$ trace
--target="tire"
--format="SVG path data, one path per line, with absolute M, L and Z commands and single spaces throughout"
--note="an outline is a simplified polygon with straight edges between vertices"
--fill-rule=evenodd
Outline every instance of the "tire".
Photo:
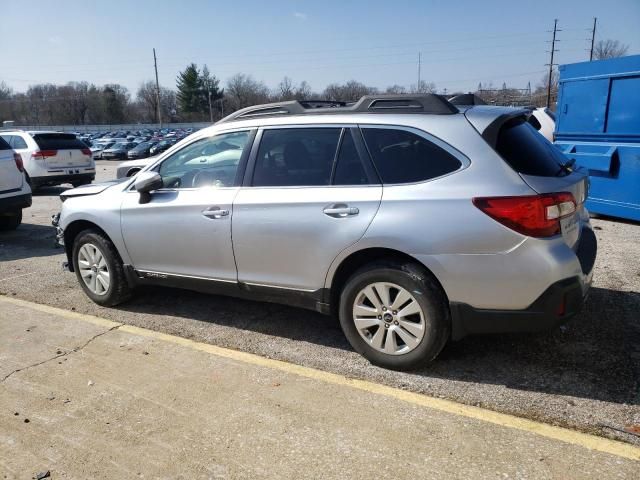
M 112 242 L 101 233 L 91 229 L 80 232 L 74 240 L 72 251 L 72 260 L 75 273 L 82 288 L 89 298 L 99 305 L 111 307 L 126 301 L 131 297 L 132 292 L 127 280 L 122 260 Z M 100 254 L 91 255 L 95 248 Z M 95 277 L 95 283 L 91 282 Z M 108 284 L 105 287 L 105 280 Z
M 450 336 L 451 322 L 445 294 L 435 279 L 418 264 L 389 262 L 368 265 L 354 273 L 345 284 L 340 296 L 339 317 L 342 329 L 351 346 L 374 365 L 395 370 L 411 370 L 433 361 L 444 347 Z M 377 301 L 377 305 L 368 299 L 373 295 Z M 389 301 L 384 301 L 385 295 Z
M 0 216 L 0 231 L 8 231 L 17 229 L 22 222 L 22 209 L 12 214 L 4 216 Z

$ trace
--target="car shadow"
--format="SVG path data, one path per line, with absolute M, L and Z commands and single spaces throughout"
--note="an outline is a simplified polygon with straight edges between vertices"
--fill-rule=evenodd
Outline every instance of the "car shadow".
M 55 241 L 56 233 L 54 227 L 34 224 L 22 223 L 17 230 L 0 232 L 0 262 L 57 255 L 64 252 L 63 248 L 56 245 Z
M 448 344 L 435 362 L 406 375 L 497 385 L 511 389 L 572 396 L 617 403 L 636 404 L 640 401 L 638 386 L 640 378 L 640 293 L 593 288 L 582 312 L 563 327 L 542 334 L 494 335 L 468 337 L 460 341 Z M 310 342 L 335 349 L 351 350 L 336 319 L 308 311 L 286 306 L 201 294 L 194 292 L 149 287 L 140 291 L 137 298 L 117 308 L 132 312 L 182 317 L 289 339 Z

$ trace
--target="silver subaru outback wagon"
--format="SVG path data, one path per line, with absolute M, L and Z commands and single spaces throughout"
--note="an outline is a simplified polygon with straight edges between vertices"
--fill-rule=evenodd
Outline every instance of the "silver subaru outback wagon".
M 81 287 L 94 302 L 110 307 L 127 300 L 138 285 L 163 285 L 294 305 L 337 316 L 351 346 L 377 366 L 406 370 L 433 360 L 447 343 L 469 334 L 538 331 L 555 327 L 578 312 L 590 286 L 597 245 L 584 204 L 588 188 L 586 172 L 573 169 L 565 157 L 527 122 L 528 110 L 502 107 L 454 105 L 439 95 L 415 96 L 368 96 L 351 105 L 334 102 L 287 102 L 245 108 L 176 144 L 134 177 L 115 182 L 72 189 L 62 194 L 62 211 L 54 220 L 60 242 L 65 245 L 69 270 L 75 272 Z

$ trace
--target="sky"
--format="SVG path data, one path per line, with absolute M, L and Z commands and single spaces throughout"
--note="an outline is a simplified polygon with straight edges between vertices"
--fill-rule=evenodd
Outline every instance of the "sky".
M 616 39 L 629 46 L 629 54 L 640 54 L 640 0 L 443 1 L 439 0 L 334 1 L 270 0 L 203 1 L 187 0 L 111 0 L 107 2 L 62 0 L 0 1 L 0 79 L 17 91 L 25 91 L 30 84 L 87 81 L 97 84 L 118 83 L 126 86 L 133 95 L 143 81 L 154 79 L 153 48 L 157 51 L 160 85 L 174 89 L 178 72 L 191 62 L 204 65 L 224 83 L 237 72 L 248 74 L 274 89 L 285 75 L 297 83 L 305 79 L 314 91 L 321 92 L 327 84 L 356 80 L 381 89 L 394 84 L 409 86 L 417 82 L 419 51 L 421 55 L 421 79 L 435 83 L 439 91 L 473 91 L 479 84 L 520 88 L 540 83 L 548 64 L 553 19 L 558 19 L 558 42 L 555 62 L 562 64 L 587 60 L 593 17 L 598 17 L 596 39 Z

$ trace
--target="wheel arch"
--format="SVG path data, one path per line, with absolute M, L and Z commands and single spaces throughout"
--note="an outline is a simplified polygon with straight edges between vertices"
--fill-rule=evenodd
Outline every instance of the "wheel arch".
M 107 233 L 95 223 L 87 220 L 76 220 L 67 225 L 64 231 L 64 240 L 65 250 L 68 262 L 68 267 L 70 271 L 74 271 L 72 256 L 74 242 L 79 233 L 85 230 L 89 230 L 90 229 L 96 231 L 105 237 L 113 244 L 113 241 Z
M 331 311 L 333 315 L 338 312 L 340 295 L 345 284 L 350 277 L 359 269 L 368 264 L 376 262 L 407 263 L 411 263 L 418 266 L 428 275 L 432 278 L 439 287 L 448 305 L 448 297 L 445 290 L 437 277 L 429 268 L 416 258 L 408 254 L 398 250 L 381 247 L 369 247 L 351 253 L 341 261 L 334 271 L 332 275 L 327 278 L 329 287 Z

